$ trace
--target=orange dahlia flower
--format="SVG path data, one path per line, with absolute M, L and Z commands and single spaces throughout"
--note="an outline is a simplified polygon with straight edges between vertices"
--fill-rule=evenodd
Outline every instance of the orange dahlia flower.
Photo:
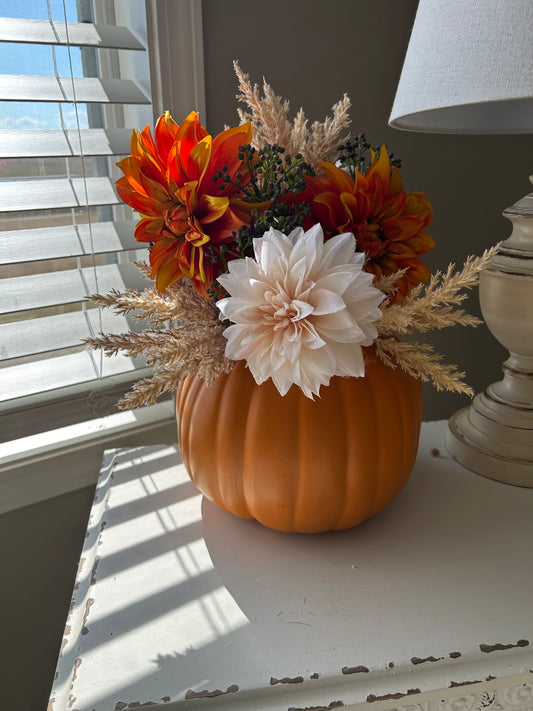
M 148 126 L 141 132 L 133 131 L 131 142 L 131 155 L 118 163 L 125 176 L 116 182 L 118 196 L 141 215 L 134 234 L 137 241 L 154 243 L 150 253 L 150 262 L 157 289 L 161 291 L 184 276 L 189 277 L 199 292 L 205 295 L 209 283 L 215 279 L 222 267 L 217 260 L 220 247 L 233 241 L 232 233 L 249 220 L 248 205 L 237 199 L 240 188 L 231 182 L 242 168 L 242 162 L 238 157 L 238 146 L 251 143 L 252 123 L 228 129 L 213 138 L 199 122 L 197 113 L 193 112 L 178 126 L 167 111 L 157 122 L 153 139 Z M 223 166 L 230 180 L 221 191 L 219 180 L 212 180 Z
M 373 152 L 373 160 L 365 175 L 355 170 L 355 179 L 345 171 L 328 162 L 318 163 L 325 173 L 325 177 L 311 177 L 307 179 L 305 195 L 299 197 L 310 201 L 314 212 L 329 237 L 339 233 L 352 232 L 356 238 L 357 250 L 368 254 L 365 269 L 380 278 L 406 268 L 406 274 L 396 282 L 398 290 L 391 300 L 401 301 L 415 284 L 429 280 L 430 272 L 418 257 L 430 250 L 435 244 L 433 240 L 425 231 L 432 218 L 432 207 L 422 193 L 413 192 L 407 193 L 403 190 L 400 169 L 390 165 L 388 153 L 384 145 L 378 159 Z

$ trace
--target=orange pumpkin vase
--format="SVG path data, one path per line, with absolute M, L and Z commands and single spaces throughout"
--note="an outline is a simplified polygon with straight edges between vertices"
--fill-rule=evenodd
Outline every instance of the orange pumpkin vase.
M 183 462 L 193 482 L 206 497 L 222 508 L 244 518 L 253 518 L 270 528 L 286 532 L 313 533 L 352 527 L 383 510 L 398 494 L 408 479 L 416 457 L 422 414 L 422 389 L 420 381 L 397 369 L 392 369 L 381 362 L 372 348 L 365 348 L 365 376 L 361 378 L 334 377 L 314 401 L 306 397 L 296 385 L 282 398 L 270 380 L 257 386 L 244 361 L 237 361 L 231 373 L 222 375 L 209 387 L 198 377 L 187 378 L 178 393 L 176 401 L 179 443 Z

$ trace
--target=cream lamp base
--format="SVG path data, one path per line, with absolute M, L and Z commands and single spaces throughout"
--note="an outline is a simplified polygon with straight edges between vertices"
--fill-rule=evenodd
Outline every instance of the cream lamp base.
M 529 422 L 524 417 L 522 423 L 526 427 L 516 426 L 520 419 L 515 417 L 515 409 L 490 400 L 485 393 L 475 397 L 472 405 L 454 414 L 449 420 L 446 444 L 449 452 L 453 458 L 467 468 L 486 477 L 510 484 L 533 488 L 533 418 L 530 412 Z
M 504 379 L 488 387 L 484 393 L 476 395 L 471 406 L 456 413 L 450 418 L 446 444 L 451 456 L 466 467 L 479 474 L 509 484 L 533 488 L 533 192 L 502 213 L 513 223 L 513 231 L 510 238 L 503 242 L 489 269 L 481 275 L 479 290 L 481 308 L 486 324 L 494 336 L 510 353 L 510 357 L 503 365 Z

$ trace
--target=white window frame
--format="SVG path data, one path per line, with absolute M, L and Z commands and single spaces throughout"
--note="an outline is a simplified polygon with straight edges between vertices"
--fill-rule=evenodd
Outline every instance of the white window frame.
M 147 408 L 96 417 L 87 405 L 87 387 L 76 386 L 66 391 L 60 401 L 47 401 L 41 397 L 22 403 L 22 408 L 16 407 L 3 417 L 3 427 L 7 428 L 9 440 L 0 446 L 0 513 L 30 504 L 96 483 L 104 449 L 155 443 L 176 442 L 176 432 L 173 400 L 169 400 Z M 147 40 L 151 77 L 135 76 L 144 90 L 150 82 L 154 120 L 167 108 L 178 121 L 192 110 L 198 110 L 205 121 L 206 111 L 202 17 L 202 4 L 197 0 L 145 0 L 147 36 L 141 37 L 136 23 L 143 0 L 114 0 L 114 4 L 95 0 L 95 20 L 106 21 L 105 12 L 115 12 L 117 23 L 128 26 L 141 41 Z M 114 379 L 116 385 L 103 391 L 104 404 L 113 402 L 130 386 L 131 376 L 126 375 Z M 28 422 L 51 421 L 53 428 L 43 433 L 24 436 L 19 424 L 22 418 Z M 80 419 L 79 408 L 87 410 L 85 416 Z M 78 412 L 76 418 L 72 419 L 73 410 Z

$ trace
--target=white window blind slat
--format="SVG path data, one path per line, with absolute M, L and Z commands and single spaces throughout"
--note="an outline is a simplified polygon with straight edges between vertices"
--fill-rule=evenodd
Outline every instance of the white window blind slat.
M 57 103 L 64 102 L 98 103 L 105 104 L 150 104 L 150 100 L 131 79 L 101 79 L 89 77 L 79 78 L 43 76 L 15 75 L 1 74 L 0 79 L 0 101 L 53 102 Z
M 114 288 L 121 290 L 128 288 L 142 289 L 149 285 L 141 276 L 134 264 L 111 264 L 72 270 L 34 274 L 2 280 L 2 288 L 0 294 L 0 314 L 12 314 L 36 309 L 69 304 L 83 301 L 96 292 L 105 293 Z
M 98 222 L 91 224 L 72 225 L 19 230 L 0 231 L 0 265 L 17 264 L 42 260 L 84 256 L 98 254 L 137 250 L 141 247 L 134 237 L 135 220 L 112 222 Z
M 85 23 L 68 23 L 66 28 L 64 22 L 59 22 L 27 19 L 23 18 L 8 18 L 2 17 L 0 21 L 0 42 L 44 44 L 53 45 L 64 45 L 68 44 L 80 47 L 111 48 L 115 49 L 144 50 L 143 46 L 127 28 L 96 25 Z
M 130 330 L 139 331 L 140 327 L 139 323 L 136 319 L 116 314 L 108 310 L 89 309 L 60 314 L 0 325 L 0 338 L 2 359 L 6 360 L 22 358 L 35 354 L 40 354 L 70 348 L 80 347 L 82 339 L 92 337 L 101 332 L 123 333 Z
M 11 212 L 67 208 L 75 208 L 84 206 L 111 205 L 120 203 L 114 187 L 114 182 L 111 178 L 99 177 L 90 177 L 86 178 L 66 178 L 32 179 L 5 181 L 0 181 L 0 211 Z
M 0 130 L 0 158 L 10 159 L 21 158 L 49 157 L 98 156 L 127 155 L 130 149 L 131 129 L 91 129 L 71 130 L 49 129 L 31 130 L 17 129 L 9 130 Z
M 47 392 L 72 386 L 95 381 L 100 377 L 111 377 L 121 374 L 131 372 L 133 377 L 135 372 L 145 367 L 143 359 L 134 359 L 119 355 L 114 358 L 106 358 L 102 360 L 102 371 L 99 373 L 99 365 L 95 361 L 92 353 L 85 350 L 64 355 L 12 366 L 8 365 L 0 369 L 0 400 L 7 402 L 24 398 L 37 393 Z

